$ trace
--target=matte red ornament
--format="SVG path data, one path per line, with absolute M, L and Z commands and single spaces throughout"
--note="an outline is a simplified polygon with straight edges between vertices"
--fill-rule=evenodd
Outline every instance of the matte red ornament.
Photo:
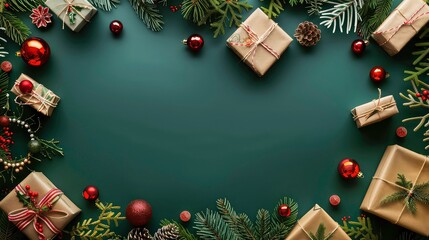
M 332 206 L 337 206 L 339 205 L 341 200 L 339 196 L 337 195 L 332 195 L 331 197 L 330 195 L 329 201 Z
M 346 179 L 352 179 L 363 176 L 362 175 L 361 171 L 360 173 L 360 168 L 358 163 L 354 160 L 349 158 L 344 158 L 338 165 L 338 171 L 341 176 Z
M 113 20 L 110 24 L 109 26 L 110 30 L 113 34 L 117 35 L 121 33 L 123 29 L 123 24 L 118 20 Z
M 152 207 L 147 201 L 139 199 L 138 200 L 134 200 L 128 204 L 127 208 L 126 209 L 126 217 L 129 223 L 134 226 L 137 227 L 141 227 L 147 224 L 150 220 L 152 216 Z
M 374 66 L 370 71 L 369 75 L 372 81 L 373 80 L 375 82 L 380 82 L 387 78 L 388 76 L 388 75 L 384 68 L 380 66 Z
M 19 84 L 19 88 L 21 93 L 26 94 L 28 94 L 32 92 L 33 88 L 34 87 L 32 82 L 29 80 L 22 80 Z
M 31 37 L 26 40 L 22 43 L 20 51 L 18 54 L 22 58 L 24 62 L 32 66 L 38 67 L 43 65 L 44 64 L 49 60 L 50 56 L 50 48 L 47 42 L 44 40 L 40 38 L 35 37 Z
M 396 135 L 401 138 L 403 138 L 407 136 L 407 129 L 405 127 L 401 126 L 397 128 L 396 131 Z
M 290 207 L 286 204 L 281 204 L 278 208 L 278 212 L 279 216 L 284 217 L 289 217 L 291 215 L 291 211 Z
M 94 201 L 94 200 L 98 199 L 99 195 L 99 191 L 97 187 L 90 185 L 84 189 L 82 194 L 84 198 L 85 199 L 90 201 Z
M 3 61 L 1 64 L 1 70 L 2 70 L 7 73 L 11 71 L 12 70 L 12 66 L 11 62 L 7 61 Z
M 186 222 L 188 222 L 191 218 L 191 213 L 189 211 L 185 210 L 186 211 L 182 211 L 180 214 L 180 217 L 181 221 Z
M 201 36 L 197 34 L 193 34 L 189 36 L 188 39 L 184 40 L 183 39 L 183 44 L 187 45 L 189 49 L 190 49 L 193 51 L 197 51 L 201 50 L 204 45 L 204 41 L 202 37 L 203 36 Z
M 5 116 L 0 116 L 0 126 L 4 127 L 8 127 L 10 122 L 9 117 Z
M 366 46 L 368 43 L 368 41 L 365 41 L 361 39 L 357 39 L 359 40 L 355 40 L 352 42 L 351 49 L 353 53 L 359 56 L 362 55 L 365 50 Z

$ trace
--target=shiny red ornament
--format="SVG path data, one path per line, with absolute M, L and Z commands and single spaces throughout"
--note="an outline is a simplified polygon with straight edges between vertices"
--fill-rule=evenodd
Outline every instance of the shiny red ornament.
M 387 78 L 388 76 L 388 75 L 384 68 L 379 66 L 374 66 L 370 71 L 369 75 L 372 81 L 373 80 L 375 82 L 380 82 Z
M 188 39 L 184 40 L 183 39 L 183 44 L 187 45 L 189 49 L 196 52 L 201 50 L 204 45 L 204 41 L 202 37 L 203 36 L 201 36 L 197 34 L 193 34 L 189 36 Z
M 180 220 L 184 222 L 186 222 L 190 221 L 191 217 L 191 213 L 189 211 L 185 210 L 186 211 L 182 211 L 180 214 Z
M 278 208 L 278 212 L 279 216 L 284 217 L 289 217 L 291 215 L 291 211 L 290 207 L 286 204 L 281 204 Z
M 28 94 L 32 92 L 33 88 L 34 87 L 32 82 L 29 80 L 22 80 L 19 84 L 19 88 L 20 92 L 24 94 Z
M 332 195 L 331 197 L 330 195 L 329 201 L 332 206 L 338 206 L 340 204 L 341 200 L 339 196 L 337 195 Z
M 365 50 L 366 46 L 368 42 L 361 39 L 359 39 L 352 42 L 351 49 L 353 53 L 359 56 L 362 55 Z
M 83 190 L 82 194 L 84 198 L 85 199 L 90 201 L 94 201 L 94 200 L 98 199 L 99 195 L 99 191 L 97 187 L 90 185 Z
M 338 165 L 338 171 L 341 176 L 346 179 L 352 179 L 363 176 L 362 175 L 361 171 L 360 173 L 360 168 L 358 163 L 354 160 L 349 158 L 344 158 Z
M 10 122 L 9 117 L 5 116 L 0 116 L 0 126 L 4 127 L 8 127 Z
M 127 208 L 126 209 L 126 218 L 130 224 L 136 227 L 141 227 L 147 224 L 150 220 L 152 216 L 152 207 L 147 201 L 139 199 L 138 200 L 134 200 L 128 204 Z
M 40 38 L 35 37 L 31 37 L 26 40 L 22 43 L 20 51 L 18 54 L 23 60 L 26 63 L 32 66 L 38 67 L 43 65 L 44 64 L 49 60 L 50 56 L 50 48 L 47 42 L 44 40 Z
M 123 29 L 123 24 L 118 20 L 113 20 L 110 24 L 109 26 L 110 30 L 113 34 L 117 35 L 121 33 Z

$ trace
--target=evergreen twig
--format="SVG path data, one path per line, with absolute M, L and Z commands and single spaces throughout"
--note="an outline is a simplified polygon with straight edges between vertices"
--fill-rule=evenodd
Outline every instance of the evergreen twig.
M 268 8 L 263 6 L 262 5 L 261 9 L 270 19 L 278 17 L 281 12 L 285 10 L 284 9 L 285 0 L 270 0 L 268 6 Z M 265 0 L 260 0 L 263 1 Z
M 207 0 L 184 0 L 182 4 L 182 14 L 184 18 L 188 20 L 191 20 L 195 23 L 200 23 L 204 20 L 205 16 L 209 10 L 211 3 Z
M 361 216 L 357 218 L 357 221 L 347 221 L 344 217 L 342 221 L 343 223 L 344 224 L 340 227 L 353 239 L 370 240 L 378 240 L 379 236 L 375 233 L 374 232 L 372 225 L 371 220 L 369 217 Z
M 11 10 L 17 12 L 31 12 L 32 10 L 32 9 L 36 8 L 40 5 L 44 5 L 44 1 L 42 0 L 8 0 L 9 8 Z
M 88 0 L 91 4 L 98 8 L 100 8 L 104 10 L 105 11 L 111 11 L 114 6 L 116 9 L 116 5 L 120 3 L 120 0 Z
M 359 11 L 364 4 L 364 0 L 339 0 L 335 1 L 328 1 L 325 3 L 331 5 L 331 7 L 320 11 L 320 17 L 323 21 L 319 24 L 326 26 L 328 28 L 332 27 L 334 33 L 338 27 L 341 33 L 343 32 L 344 24 L 346 24 L 345 29 L 346 33 L 349 33 L 352 29 L 355 33 L 357 30 L 358 23 L 361 19 Z
M 359 24 L 359 32 L 361 36 L 365 39 L 369 39 L 371 35 L 381 24 L 389 15 L 391 11 L 393 0 L 368 0 L 359 11 L 362 20 Z
M 322 222 L 318 227 L 316 234 L 312 233 L 310 233 L 311 240 L 330 240 L 332 237 L 332 235 L 328 236 L 325 236 L 326 228 L 324 224 Z
M 141 20 L 146 24 L 147 28 L 148 28 L 155 32 L 160 31 L 163 29 L 163 16 L 161 15 L 157 6 L 153 1 L 137 0 L 129 0 L 134 10 Z
M 8 220 L 8 215 L 2 211 L 0 211 L 0 239 L 9 240 L 19 240 L 23 239 L 23 237 L 21 233 L 16 227 L 13 223 Z
M 5 34 L 13 41 L 19 44 L 21 44 L 31 33 L 28 27 L 17 17 L 10 12 L 5 11 L 1 13 L 0 14 L 0 27 L 5 28 Z

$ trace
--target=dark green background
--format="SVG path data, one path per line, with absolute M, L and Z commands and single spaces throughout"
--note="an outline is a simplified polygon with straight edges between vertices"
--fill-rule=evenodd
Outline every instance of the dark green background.
M 35 170 L 43 172 L 82 209 L 81 219 L 96 216 L 98 212 L 80 196 L 85 185 L 99 186 L 101 201 L 111 201 L 125 208 L 132 199 L 146 199 L 153 206 L 153 217 L 148 227 L 154 232 L 162 218 L 177 219 L 181 210 L 189 210 L 192 214 L 215 206 L 216 199 L 227 197 L 239 212 L 244 212 L 253 218 L 258 208 L 272 209 L 282 196 L 293 197 L 299 204 L 300 217 L 318 202 L 337 222 L 344 216 L 358 217 L 360 213 L 359 206 L 386 146 L 396 143 L 425 155 L 422 132 L 412 132 L 415 123 L 401 124 L 403 118 L 417 115 L 418 111 L 404 108 L 398 92 L 405 92 L 410 83 L 403 83 L 403 71 L 413 61 L 411 43 L 397 56 L 391 58 L 373 42 L 361 58 L 355 57 L 350 50 L 350 43 L 358 37 L 354 34 L 332 34 L 331 30 L 322 26 L 322 41 L 313 49 L 304 49 L 295 40 L 278 61 L 263 78 L 258 78 L 224 43 L 236 28 L 227 29 L 227 34 L 214 39 L 208 27 L 198 27 L 182 18 L 179 12 L 173 13 L 166 7 L 162 10 L 165 16 L 165 29 L 158 33 L 150 32 L 136 16 L 127 0 L 109 13 L 101 11 L 78 34 L 61 28 L 61 21 L 55 16 L 53 25 L 45 30 L 39 30 L 32 26 L 33 35 L 44 38 L 51 45 L 52 55 L 46 66 L 32 69 L 12 54 L 20 47 L 9 43 L 10 54 L 6 59 L 13 63 L 12 81 L 23 71 L 63 98 L 50 119 L 44 118 L 40 136 L 49 139 L 53 137 L 60 140 L 67 156 L 33 166 Z M 392 118 L 358 130 L 350 114 L 351 108 L 377 98 L 377 87 L 382 87 L 383 95 L 395 95 L 400 113 Z M 320 21 L 315 17 L 309 17 L 303 8 L 287 8 L 276 21 L 291 36 L 299 23 L 305 20 Z M 337 173 L 337 164 L 345 157 L 355 158 L 360 164 L 366 178 L 350 182 L 342 180 Z M 180 41 L 193 33 L 198 33 L 205 37 L 205 48 L 198 54 L 191 53 Z M 376 85 L 369 80 L 368 73 L 374 65 L 383 65 L 392 76 L 380 85 Z M 123 22 L 124 30 L 120 38 L 113 37 L 107 25 L 116 18 Z M 388 231 L 390 224 L 381 220 L 384 239 L 392 239 L 400 230 Z M 331 194 L 338 194 L 343 202 L 336 210 L 330 207 L 328 199 Z M 410 131 L 404 140 L 396 138 L 395 131 L 402 124 Z M 118 231 L 124 235 L 132 228 L 124 221 Z M 261 6 L 261 2 L 253 1 L 254 7 Z M 244 13 L 245 19 L 252 11 Z M 178 1 L 169 4 L 179 5 Z

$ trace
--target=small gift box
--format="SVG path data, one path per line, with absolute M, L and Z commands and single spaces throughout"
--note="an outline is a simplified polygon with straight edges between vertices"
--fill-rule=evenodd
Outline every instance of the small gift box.
M 61 233 L 61 231 L 81 210 L 66 196 L 41 172 L 32 172 L 11 192 L 0 202 L 0 208 L 8 214 L 9 221 L 13 222 L 30 240 L 48 239 L 53 239 L 57 234 Z
M 338 223 L 333 220 L 320 206 L 316 204 L 312 209 L 311 209 L 300 219 L 285 240 L 308 240 L 315 239 L 311 236 L 314 235 L 319 231 L 323 231 L 324 239 L 337 240 L 352 240 L 343 230 Z
M 372 35 L 375 41 L 391 56 L 397 54 L 417 33 L 429 20 L 429 7 L 424 0 L 404 0 L 388 17 L 376 30 Z
M 47 7 L 48 7 L 62 20 L 63 24 L 63 30 L 66 24 L 71 30 L 75 32 L 79 32 L 88 21 L 94 16 L 97 11 L 97 9 L 93 6 L 86 0 L 47 0 L 45 3 Z
M 227 41 L 227 45 L 249 66 L 260 76 L 263 76 L 273 64 L 277 61 L 293 40 L 292 38 L 264 13 L 258 8 L 250 15 L 232 35 Z
M 429 166 L 428 157 L 416 153 L 412 151 L 397 145 L 388 146 L 372 180 L 362 203 L 360 209 L 378 216 L 424 236 L 429 236 L 429 221 L 426 220 L 429 215 L 429 207 L 427 204 L 429 196 Z
M 374 100 L 370 102 L 359 106 L 351 110 L 352 115 L 353 119 L 356 123 L 357 127 L 359 128 L 381 121 L 394 115 L 399 112 L 394 98 L 392 95 L 381 97 L 381 92 L 379 88 L 379 98 Z
M 16 81 L 14 85 L 10 91 L 17 95 L 15 102 L 20 105 L 29 105 L 46 116 L 50 116 L 60 100 L 60 98 L 50 90 L 45 87 L 34 80 L 30 77 L 22 73 Z M 33 85 L 33 90 L 29 93 L 22 93 L 20 89 L 19 84 L 24 80 L 29 80 Z M 22 102 L 17 101 L 18 97 Z

